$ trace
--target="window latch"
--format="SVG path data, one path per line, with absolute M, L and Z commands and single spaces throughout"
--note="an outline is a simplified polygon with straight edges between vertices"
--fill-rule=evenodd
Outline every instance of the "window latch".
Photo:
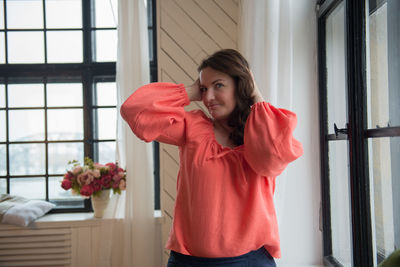
M 348 133 L 348 123 L 346 123 L 346 128 L 339 129 L 336 124 L 335 122 L 334 125 L 334 129 L 336 137 L 340 134 L 338 133 L 347 135 Z

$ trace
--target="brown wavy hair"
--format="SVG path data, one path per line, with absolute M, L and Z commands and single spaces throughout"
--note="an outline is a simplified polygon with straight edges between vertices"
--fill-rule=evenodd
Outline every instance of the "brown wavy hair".
M 254 85 L 248 62 L 239 52 L 233 49 L 224 49 L 219 51 L 218 51 L 202 61 L 197 70 L 199 72 L 205 68 L 209 67 L 213 69 L 226 74 L 233 78 L 235 85 L 235 90 L 236 106 L 228 118 L 228 125 L 233 129 L 229 137 L 232 142 L 237 146 L 238 146 L 243 144 L 244 129 L 247 118 L 251 111 L 251 107 L 255 102 L 254 97 L 252 96 L 254 89 Z

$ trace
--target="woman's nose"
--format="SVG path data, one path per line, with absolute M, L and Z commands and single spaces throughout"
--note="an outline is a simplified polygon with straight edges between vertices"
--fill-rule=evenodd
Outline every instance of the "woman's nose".
M 215 98 L 213 89 L 212 88 L 208 88 L 204 93 L 203 98 L 204 96 L 204 101 L 205 99 L 207 103 L 208 102 L 214 99 Z

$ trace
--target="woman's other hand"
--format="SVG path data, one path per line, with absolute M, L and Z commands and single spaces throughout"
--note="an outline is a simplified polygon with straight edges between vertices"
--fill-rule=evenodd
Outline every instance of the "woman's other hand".
M 191 101 L 201 101 L 202 99 L 202 95 L 200 91 L 200 82 L 198 78 L 192 85 L 186 86 L 185 87 L 187 93 L 190 100 Z
M 259 91 L 258 87 L 254 78 L 254 76 L 251 70 L 249 70 L 252 77 L 254 86 L 254 90 L 252 95 L 254 98 L 255 103 L 259 102 L 263 102 L 264 100 L 262 96 L 260 91 Z

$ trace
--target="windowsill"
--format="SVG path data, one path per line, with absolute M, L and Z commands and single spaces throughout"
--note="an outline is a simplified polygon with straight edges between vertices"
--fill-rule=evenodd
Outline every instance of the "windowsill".
M 116 221 L 124 220 L 124 216 L 109 216 L 110 213 L 106 211 L 103 218 L 95 218 L 93 212 L 62 213 L 47 214 L 39 218 L 28 226 L 26 227 L 22 227 L 14 225 L 6 224 L 0 224 L 0 230 L 30 229 L 41 228 L 48 228 L 71 227 L 80 227 L 97 225 L 104 224 L 110 224 Z M 154 218 L 156 223 L 160 224 L 164 221 L 160 210 L 154 210 Z
M 113 223 L 114 221 L 124 220 L 125 200 L 125 191 L 120 195 L 113 195 L 110 199 L 107 209 L 105 210 L 103 218 L 95 218 L 93 212 L 62 213 L 57 213 L 47 214 L 39 218 L 34 222 L 27 227 L 23 227 L 12 225 L 4 224 L 0 224 L 0 229 L 31 229 L 47 227 L 51 228 L 58 227 L 76 227 L 89 226 Z M 154 210 L 154 218 L 156 223 L 161 224 L 164 222 L 162 215 L 161 210 Z

